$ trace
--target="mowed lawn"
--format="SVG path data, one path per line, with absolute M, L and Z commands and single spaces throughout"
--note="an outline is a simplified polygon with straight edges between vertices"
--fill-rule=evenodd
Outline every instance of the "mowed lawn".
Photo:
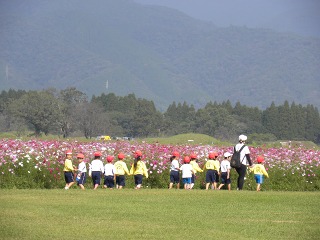
M 0 191 L 0 239 L 320 239 L 320 192 L 284 192 L 220 191 L 190 190 L 147 189 L 135 190 L 131 189 L 115 190 L 109 190 L 99 189 L 95 191 L 89 189 L 82 191 L 78 189 L 64 190 L 1 190 Z

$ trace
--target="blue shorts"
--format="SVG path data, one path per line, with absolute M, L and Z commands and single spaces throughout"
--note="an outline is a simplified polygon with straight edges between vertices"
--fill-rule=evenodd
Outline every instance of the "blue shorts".
M 214 180 L 217 184 L 219 181 L 219 176 L 218 171 L 214 170 L 215 174 L 214 172 L 215 176 L 215 180 Z
M 138 174 L 136 175 L 134 175 L 135 186 L 136 185 L 142 184 L 143 176 L 144 175 Z
M 84 185 L 86 181 L 86 172 L 85 172 L 81 173 L 81 175 L 79 181 L 77 181 L 77 185 L 82 184 L 80 185 Z
M 110 176 L 112 175 L 108 176 L 104 176 L 104 185 L 108 187 L 109 188 L 114 188 L 114 176 Z
M 180 181 L 180 175 L 179 171 L 175 171 L 171 170 L 170 173 L 170 183 L 179 183 Z
M 123 175 L 117 175 L 116 178 L 116 184 L 120 186 L 125 186 L 125 176 Z
M 231 179 L 229 179 L 231 178 L 227 179 L 227 174 L 228 176 L 227 172 L 222 172 L 221 175 L 221 183 L 224 184 L 230 184 L 231 183 Z
M 255 174 L 254 176 L 257 184 L 262 184 L 264 180 L 264 176 L 260 174 Z
M 99 171 L 92 171 L 92 177 L 93 185 L 97 185 L 96 184 L 100 185 L 101 176 L 101 172 Z
M 192 173 L 191 182 L 192 183 L 194 184 L 195 182 L 195 175 L 193 174 Z
M 184 178 L 182 179 L 184 184 L 191 184 L 191 177 L 189 178 Z
M 207 171 L 206 174 L 206 183 L 211 183 L 215 182 L 215 172 L 218 172 L 214 170 L 212 170 L 211 169 Z
M 64 172 L 65 182 L 68 183 L 74 182 L 74 177 L 73 172 L 69 171 L 68 172 Z

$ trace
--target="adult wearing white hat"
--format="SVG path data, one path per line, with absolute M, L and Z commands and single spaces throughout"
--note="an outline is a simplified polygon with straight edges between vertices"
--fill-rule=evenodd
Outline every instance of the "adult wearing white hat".
M 238 151 L 244 146 L 244 147 L 240 153 L 240 157 L 241 165 L 239 168 L 236 168 L 237 174 L 238 172 L 237 186 L 237 190 L 241 190 L 243 189 L 245 174 L 246 176 L 247 165 L 252 166 L 252 163 L 250 157 L 250 152 L 249 148 L 245 144 L 247 137 L 246 135 L 240 135 L 239 138 L 239 143 L 235 145 L 235 150 Z

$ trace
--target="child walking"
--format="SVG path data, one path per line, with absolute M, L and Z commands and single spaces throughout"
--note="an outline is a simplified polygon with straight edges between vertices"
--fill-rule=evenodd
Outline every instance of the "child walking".
M 182 172 L 182 178 L 184 186 L 184 189 L 191 189 L 191 182 L 192 174 L 194 174 L 194 171 L 191 165 L 190 164 L 190 158 L 187 156 L 185 156 L 184 159 L 184 163 L 181 167 L 180 169 Z
M 179 189 L 180 187 L 180 176 L 179 172 L 180 168 L 179 167 L 179 163 L 177 159 L 180 155 L 178 152 L 174 151 L 172 154 L 172 156 L 170 158 L 171 163 L 170 170 L 170 180 L 169 189 L 172 189 L 174 183 L 175 185 L 176 183 L 176 188 Z
M 229 152 L 225 152 L 227 153 L 224 153 L 224 159 L 221 163 L 220 169 L 221 179 L 221 183 L 218 188 L 220 190 L 226 184 L 229 191 L 231 190 L 231 183 L 230 174 L 231 166 L 230 167 L 231 154 Z
M 261 189 L 261 185 L 264 181 L 264 177 L 265 175 L 268 179 L 269 177 L 269 176 L 263 164 L 264 160 L 263 156 L 258 156 L 257 159 L 258 164 L 256 164 L 249 170 L 252 171 L 253 171 L 255 179 L 257 184 L 256 191 L 260 191 Z
M 118 160 L 114 165 L 115 169 L 116 181 L 116 188 L 118 189 L 122 189 L 125 185 L 125 174 L 130 175 L 129 171 L 126 164 L 123 160 L 124 160 L 125 156 L 123 153 L 119 153 L 118 156 Z
M 191 165 L 193 169 L 193 173 L 191 179 L 191 186 L 189 187 L 193 188 L 195 183 L 196 173 L 199 172 L 203 172 L 203 171 L 199 166 L 197 162 L 197 158 L 198 158 L 196 154 L 192 153 L 190 155 L 190 165 Z
M 95 190 L 97 189 L 100 184 L 101 179 L 101 175 L 104 171 L 104 167 L 102 162 L 101 159 L 101 152 L 95 152 L 94 155 L 94 159 L 91 163 L 89 173 L 91 175 L 93 183 L 94 189 Z
M 75 169 L 75 167 L 72 163 L 72 152 L 71 150 L 67 150 L 66 153 L 66 158 L 64 163 L 64 167 L 63 172 L 64 170 L 65 183 L 66 181 L 65 189 L 67 190 L 75 183 L 74 179 L 74 175 L 73 173 Z
M 212 185 L 212 189 L 217 189 L 217 179 L 218 173 L 220 166 L 220 164 L 218 160 L 216 160 L 218 156 L 218 153 L 214 152 L 210 152 L 208 157 L 209 159 L 204 166 L 204 170 L 207 170 L 206 175 L 206 190 L 208 190 L 211 182 Z
M 145 163 L 141 161 L 142 157 L 142 152 L 138 150 L 134 153 L 134 162 L 131 167 L 130 172 L 131 175 L 134 175 L 135 187 L 135 189 L 140 189 L 142 184 L 143 178 L 144 175 L 147 179 L 148 178 L 148 174 L 147 169 Z
M 86 165 L 84 161 L 84 155 L 81 153 L 80 152 L 77 156 L 78 161 L 79 163 L 77 171 L 78 171 L 77 178 L 76 177 L 77 183 L 77 184 L 82 190 L 86 190 L 85 189 L 84 185 L 86 181 L 86 176 L 87 170 Z
M 105 164 L 104 169 L 104 188 L 114 189 L 115 173 L 115 168 L 112 162 L 114 158 L 113 156 L 107 156 L 106 161 L 107 159 L 107 164 Z

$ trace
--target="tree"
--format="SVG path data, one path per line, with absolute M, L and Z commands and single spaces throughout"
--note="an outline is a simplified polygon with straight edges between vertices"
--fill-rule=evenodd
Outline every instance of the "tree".
M 305 139 L 316 142 L 318 138 L 320 131 L 320 119 L 318 109 L 316 108 L 312 105 L 308 104 L 306 108 L 306 118 Z
M 195 132 L 200 132 L 198 133 L 206 134 L 212 136 L 214 136 L 215 131 L 217 127 L 210 112 L 209 113 L 208 109 L 199 109 L 196 114 L 196 118 L 194 126 L 195 130 Z
M 291 105 L 290 110 L 290 117 L 291 121 L 289 122 L 292 140 L 303 140 L 305 139 L 304 136 L 306 122 L 305 115 L 305 111 L 301 105 L 297 105 L 293 102 Z
M 288 101 L 285 101 L 283 105 L 278 107 L 278 129 L 277 134 L 278 138 L 283 139 L 292 139 L 291 129 L 290 128 L 290 121 L 292 121 L 290 114 L 290 109 Z
M 81 104 L 87 101 L 87 97 L 85 93 L 79 91 L 75 88 L 68 88 L 64 90 L 61 90 L 59 96 L 58 95 L 59 103 L 59 110 L 61 111 L 61 115 L 59 123 L 60 128 L 64 138 L 67 138 L 74 129 L 75 129 L 77 120 L 75 117 L 77 117 L 74 111 L 75 111 L 77 105 Z
M 138 104 L 135 110 L 134 118 L 133 118 L 131 135 L 134 136 L 143 136 L 145 137 L 158 135 L 162 126 L 163 119 L 161 113 L 157 111 L 155 107 L 153 102 L 143 99 L 139 99 Z
M 262 123 L 266 130 L 266 133 L 270 133 L 278 137 L 279 136 L 278 131 L 279 131 L 279 127 L 278 123 L 279 117 L 278 108 L 276 107 L 274 102 L 272 102 L 270 106 L 263 112 L 262 117 Z
M 23 119 L 34 127 L 35 135 L 39 136 L 41 132 L 45 133 L 47 135 L 51 129 L 53 129 L 57 126 L 61 116 L 61 113 L 59 109 L 59 103 L 57 99 L 50 92 L 46 91 L 39 91 L 41 92 L 34 91 L 30 91 L 22 96 L 22 97 L 14 101 L 9 105 L 10 113 L 15 116 Z
M 101 105 L 96 103 L 83 102 L 76 105 L 76 108 L 74 113 L 77 120 L 78 127 L 83 133 L 86 138 L 89 139 L 93 137 L 101 134 L 109 123 L 109 120 L 107 119 L 107 115 L 105 114 L 104 109 Z

